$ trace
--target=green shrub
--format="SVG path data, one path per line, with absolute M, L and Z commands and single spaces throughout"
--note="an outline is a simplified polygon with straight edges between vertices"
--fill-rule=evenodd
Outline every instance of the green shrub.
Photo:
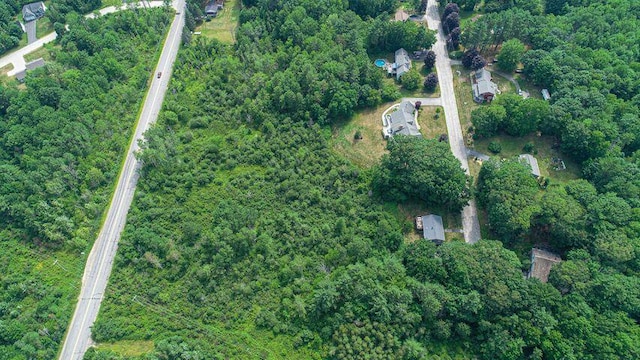
M 495 154 L 497 154 L 501 152 L 502 148 L 501 144 L 497 142 L 493 141 L 491 142 L 490 142 L 488 146 L 488 150 Z

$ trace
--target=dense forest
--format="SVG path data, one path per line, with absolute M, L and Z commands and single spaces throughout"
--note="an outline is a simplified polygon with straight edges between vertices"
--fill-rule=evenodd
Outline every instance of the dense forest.
M 132 129 L 160 45 L 171 16 L 162 10 L 145 11 L 127 11 L 92 20 L 77 17 L 64 36 L 58 39 L 60 49 L 53 51 L 54 60 L 43 68 L 30 72 L 24 85 L 17 86 L 13 81 L 0 86 L 0 230 L 0 359 L 53 359 L 62 340 L 74 306 L 85 254 L 94 240 L 126 147 L 129 143 Z
M 389 211 L 385 190 L 393 190 L 394 199 L 440 195 L 445 202 L 452 197 L 432 183 L 412 194 L 396 178 L 408 174 L 393 163 L 399 145 L 442 156 L 442 161 L 430 163 L 445 174 L 451 168 L 450 186 L 464 198 L 468 179 L 451 166 L 439 143 L 416 139 L 389 145 L 390 154 L 373 170 L 358 168 L 329 150 L 330 127 L 357 111 L 398 97 L 397 89 L 385 84 L 367 54 L 392 49 L 379 33 L 394 6 L 371 0 L 371 6 L 385 7 L 380 19 L 365 11 L 367 2 L 257 1 L 244 2 L 235 47 L 195 37 L 182 49 L 159 122 L 149 133 L 140 157 L 144 165 L 102 311 L 92 333 L 96 341 L 153 340 L 155 347 L 144 359 L 290 358 L 329 359 L 411 359 L 464 357 L 486 359 L 632 359 L 640 357 L 640 265 L 637 130 L 637 46 L 638 7 L 632 0 L 564 2 L 560 9 L 545 9 L 542 2 L 484 1 L 486 15 L 464 25 L 462 44 L 484 50 L 515 38 L 532 49 L 523 56 L 526 76 L 552 91 L 551 103 L 508 96 L 483 110 L 486 135 L 505 132 L 518 136 L 536 130 L 557 136 L 562 149 L 582 163 L 586 179 L 540 187 L 523 164 L 515 161 L 488 161 L 481 170 L 475 195 L 489 214 L 491 235 L 501 242 L 484 239 L 474 245 L 450 241 L 438 247 L 424 240 L 406 244 L 403 235 L 408 226 Z M 529 264 L 521 245 L 528 242 L 545 244 L 562 254 L 564 261 L 551 272 L 549 284 L 522 277 Z M 121 359 L 126 357 L 109 351 L 91 350 L 86 359 Z M 473 35 L 474 29 L 489 29 L 502 20 L 501 32 L 485 30 L 485 36 Z M 412 29 L 386 41 L 414 39 Z M 427 31 L 420 43 L 431 44 Z

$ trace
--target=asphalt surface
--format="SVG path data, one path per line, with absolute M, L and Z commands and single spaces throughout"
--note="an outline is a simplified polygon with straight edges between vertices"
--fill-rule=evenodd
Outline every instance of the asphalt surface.
M 156 120 L 166 92 L 171 74 L 173 64 L 176 58 L 180 43 L 184 21 L 184 11 L 180 11 L 180 15 L 176 15 L 168 34 L 150 85 L 136 129 L 134 137 L 127 151 L 125 163 L 121 171 L 115 191 L 103 226 L 88 257 L 82 281 L 82 286 L 77 304 L 59 356 L 59 360 L 79 360 L 83 358 L 86 351 L 92 344 L 90 330 L 97 316 L 109 278 L 121 233 L 126 222 L 126 216 L 132 201 L 139 175 L 137 171 L 140 165 L 133 154 L 139 149 L 138 140 L 143 139 L 143 134 Z M 175 0 L 174 7 L 178 9 L 184 9 L 184 0 Z M 162 77 L 157 77 L 158 72 L 162 72 Z
M 34 21 L 26 22 L 25 24 L 25 28 L 27 35 L 27 43 L 30 44 L 36 41 L 37 39 L 36 31 L 37 27 L 37 20 L 32 20 Z
M 441 98 L 447 125 L 449 141 L 450 146 L 453 154 L 460 162 L 463 169 L 469 175 L 469 170 L 467 156 L 467 152 L 459 119 L 453 83 L 453 77 L 450 60 L 446 48 L 446 40 L 442 28 L 436 0 L 428 0 L 427 10 L 425 16 L 430 30 L 437 30 L 436 41 L 432 48 L 436 55 L 436 65 L 441 94 Z M 478 241 L 481 236 L 475 201 L 472 199 L 468 206 L 464 207 L 462 214 L 462 222 L 464 233 L 464 238 L 467 243 L 474 243 Z
M 24 56 L 42 47 L 43 45 L 53 41 L 57 38 L 57 32 L 52 32 L 35 41 L 0 58 L 0 68 L 1 68 L 9 64 L 13 64 L 13 69 L 7 73 L 8 76 L 12 76 L 26 69 L 26 63 L 24 59 Z M 138 3 L 134 3 L 136 7 L 142 8 L 143 7 L 158 7 L 163 6 L 163 1 L 145 1 L 143 6 L 142 2 Z M 99 14 L 104 15 L 128 8 L 111 6 L 98 10 Z M 84 16 L 88 18 L 93 18 L 96 16 L 92 13 Z M 35 30 L 35 20 L 34 23 L 34 32 Z

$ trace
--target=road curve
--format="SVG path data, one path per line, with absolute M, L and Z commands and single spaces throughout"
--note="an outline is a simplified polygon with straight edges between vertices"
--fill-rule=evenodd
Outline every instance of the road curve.
M 139 163 L 133 154 L 139 149 L 138 140 L 143 138 L 143 134 L 156 120 L 164 98 L 171 74 L 173 64 L 176 58 L 181 39 L 184 22 L 184 10 L 175 18 L 168 33 L 144 103 L 142 111 L 136 127 L 134 136 L 127 151 L 125 163 L 120 173 L 114 194 L 104 223 L 88 257 L 82 281 L 82 286 L 77 304 L 59 356 L 59 360 L 81 360 L 91 343 L 91 334 L 90 330 L 97 316 L 110 274 L 118 243 L 135 190 L 138 178 Z M 184 0 L 174 0 L 174 7 L 178 9 L 184 9 Z M 163 72 L 160 78 L 155 75 L 159 72 Z
M 448 133 L 450 146 L 453 154 L 461 163 L 462 168 L 469 174 L 466 146 L 464 140 L 459 119 L 453 83 L 453 76 L 449 57 L 446 48 L 446 40 L 442 28 L 436 0 L 428 0 L 427 10 L 425 16 L 430 30 L 437 30 L 436 41 L 432 48 L 436 55 L 436 60 L 435 65 L 437 70 L 443 108 L 446 119 Z M 476 207 L 475 200 L 472 199 L 467 206 L 463 208 L 462 215 L 462 222 L 464 233 L 464 238 L 467 243 L 474 243 L 478 241 L 481 236 Z

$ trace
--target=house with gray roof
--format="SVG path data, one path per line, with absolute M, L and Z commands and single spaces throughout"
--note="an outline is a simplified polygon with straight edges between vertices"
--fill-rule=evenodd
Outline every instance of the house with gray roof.
M 205 7 L 205 14 L 210 17 L 216 17 L 219 11 L 223 9 L 223 0 L 211 0 Z
M 441 216 L 431 214 L 422 216 L 422 222 L 423 238 L 429 240 L 433 241 L 438 245 L 445 241 L 445 236 L 443 222 Z
M 36 20 L 44 16 L 46 9 L 44 2 L 40 1 L 41 2 L 36 2 L 24 5 L 22 11 L 23 18 L 25 22 L 28 22 Z
M 45 66 L 45 62 L 42 57 L 33 61 L 29 62 L 25 64 L 25 69 L 15 74 L 16 79 L 20 82 L 24 82 L 24 80 L 26 77 L 27 71 L 33 70 L 38 68 L 41 67 Z
M 405 49 L 401 48 L 395 52 L 395 62 L 389 65 L 387 69 L 389 75 L 395 75 L 398 81 L 402 75 L 410 70 L 412 66 L 410 58 L 408 53 Z
M 533 156 L 529 154 L 523 154 L 519 155 L 519 161 L 525 163 L 530 167 L 532 175 L 537 178 L 541 176 L 541 175 L 537 159 Z
M 395 111 L 385 115 L 383 126 L 385 140 L 395 135 L 421 136 L 417 122 L 417 112 L 414 104 L 404 99 Z
M 472 86 L 474 102 L 475 101 L 479 103 L 491 102 L 495 96 L 498 92 L 498 86 L 492 81 L 490 72 L 483 68 L 476 71 L 472 75 Z

